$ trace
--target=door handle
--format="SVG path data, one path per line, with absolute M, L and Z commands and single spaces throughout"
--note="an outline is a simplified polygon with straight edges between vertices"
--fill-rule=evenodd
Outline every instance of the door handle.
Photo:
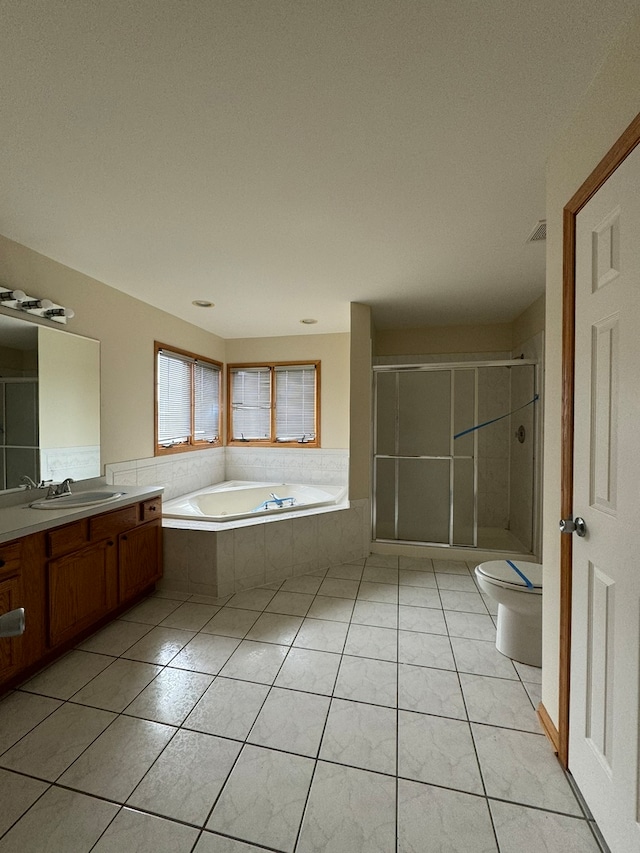
M 559 525 L 560 532 L 570 534 L 575 532 L 580 537 L 585 537 L 587 530 L 586 523 L 582 517 L 576 517 L 576 519 L 569 518 L 560 520 Z

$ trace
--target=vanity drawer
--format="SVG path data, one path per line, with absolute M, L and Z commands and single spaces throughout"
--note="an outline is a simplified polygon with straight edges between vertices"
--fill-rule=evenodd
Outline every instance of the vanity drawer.
M 95 541 L 117 535 L 121 532 L 135 528 L 138 522 L 138 504 L 133 504 L 119 510 L 90 518 L 89 520 L 90 540 Z
M 141 507 L 141 521 L 145 522 L 162 516 L 162 500 L 160 496 L 142 502 Z
M 49 557 L 58 557 L 82 548 L 88 542 L 87 519 L 83 519 L 76 522 L 48 531 L 47 536 L 47 552 Z
M 22 539 L 15 542 L 0 545 L 0 577 L 5 577 L 18 573 L 21 564 L 22 544 Z

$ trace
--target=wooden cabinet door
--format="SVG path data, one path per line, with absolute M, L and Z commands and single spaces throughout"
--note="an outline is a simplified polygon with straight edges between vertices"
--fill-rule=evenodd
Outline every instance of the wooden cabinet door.
M 121 534 L 119 538 L 119 597 L 121 602 L 126 601 L 150 586 L 162 576 L 161 548 L 161 520 L 158 519 Z
M 21 657 L 22 637 L 0 638 L 0 682 L 18 671 L 21 663 Z M 0 615 L 22 606 L 21 600 L 21 586 L 19 577 L 14 576 L 0 580 Z
M 113 609 L 117 604 L 117 551 L 115 539 L 101 541 L 83 550 L 49 562 L 48 567 L 49 593 L 49 645 L 54 646 L 72 638 Z

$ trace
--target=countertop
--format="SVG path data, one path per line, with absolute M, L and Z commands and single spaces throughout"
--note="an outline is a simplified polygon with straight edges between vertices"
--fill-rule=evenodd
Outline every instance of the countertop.
M 84 518 L 112 511 L 131 504 L 161 495 L 164 490 L 162 486 L 113 486 L 102 483 L 89 486 L 86 480 L 71 491 L 80 493 L 85 490 L 110 492 L 123 491 L 122 496 L 104 504 L 83 507 L 54 509 L 33 509 L 28 505 L 44 497 L 45 490 L 26 491 L 14 494 L 13 499 L 23 501 L 12 505 L 5 505 L 12 498 L 4 497 L 0 509 L 0 544 L 34 533 L 54 528 Z

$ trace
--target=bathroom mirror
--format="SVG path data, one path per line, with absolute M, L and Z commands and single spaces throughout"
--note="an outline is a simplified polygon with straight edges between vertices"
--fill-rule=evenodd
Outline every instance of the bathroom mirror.
M 25 474 L 37 483 L 41 480 L 84 479 L 100 475 L 100 346 L 98 341 L 0 312 L 0 491 L 19 487 Z

